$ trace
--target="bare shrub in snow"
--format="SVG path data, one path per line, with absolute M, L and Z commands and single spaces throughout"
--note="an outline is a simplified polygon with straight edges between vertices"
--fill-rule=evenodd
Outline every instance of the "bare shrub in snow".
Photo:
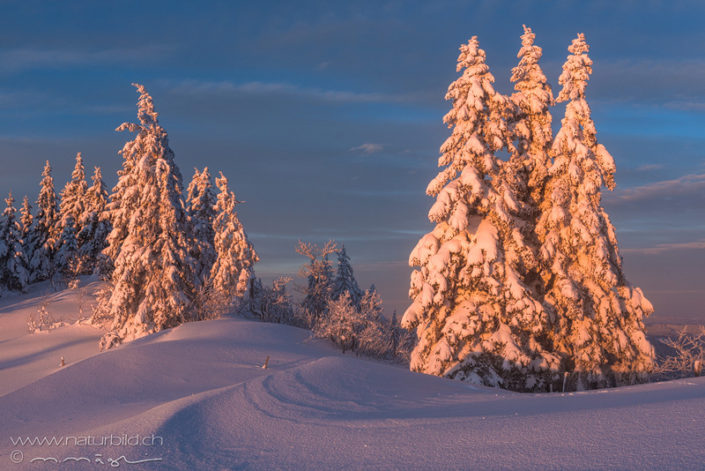
M 344 353 L 349 350 L 356 350 L 360 341 L 359 336 L 365 326 L 364 320 L 357 309 L 353 305 L 349 294 L 345 291 L 337 300 L 331 301 L 328 305 L 328 315 L 324 318 L 320 318 L 313 328 L 314 336 L 321 338 L 326 338 L 330 340 L 340 347 Z
M 689 333 L 688 328 L 683 328 L 675 338 L 668 338 L 660 339 L 661 342 L 672 350 L 672 354 L 657 357 L 656 365 L 652 377 L 656 380 L 665 380 L 702 375 L 705 358 L 705 327 L 700 325 L 698 333 Z
M 328 307 L 328 316 L 320 319 L 314 325 L 312 329 L 316 337 L 329 339 L 342 349 L 343 353 L 351 351 L 357 354 L 379 359 L 407 362 L 415 339 L 413 335 L 396 323 L 396 318 L 390 323 L 382 315 L 382 301 L 373 286 L 362 295 L 359 306 L 355 306 L 349 293 L 345 291 L 335 300 L 331 300 Z
M 45 299 L 40 304 L 36 316 L 32 313 L 30 313 L 27 323 L 28 332 L 32 333 L 49 330 L 53 328 L 56 322 L 47 310 L 49 300 Z
M 263 287 L 261 279 L 253 277 L 250 281 L 249 296 L 249 302 L 242 305 L 253 315 L 257 318 L 265 322 L 289 324 L 295 324 L 294 312 L 291 299 L 286 290 L 286 285 L 293 279 L 287 276 L 283 276 L 274 280 L 271 287 Z

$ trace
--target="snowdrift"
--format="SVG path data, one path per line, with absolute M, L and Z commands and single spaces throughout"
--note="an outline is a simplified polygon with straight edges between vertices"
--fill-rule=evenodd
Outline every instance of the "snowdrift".
M 307 330 L 230 318 L 184 325 L 99 354 L 96 343 L 102 332 L 78 323 L 31 335 L 25 332 L 26 315 L 47 299 L 33 294 L 0 304 L 0 469 L 106 469 L 111 467 L 152 470 L 309 469 L 703 469 L 705 460 L 702 438 L 705 428 L 705 378 L 569 394 L 520 394 L 483 388 L 410 372 L 401 367 L 341 354 L 325 341 L 311 339 Z M 78 301 L 76 291 L 53 294 L 47 309 L 56 316 L 69 318 Z M 51 444 L 29 443 L 25 437 L 52 440 Z M 59 356 L 66 357 L 66 366 L 59 368 Z M 260 368 L 268 355 L 268 369 Z

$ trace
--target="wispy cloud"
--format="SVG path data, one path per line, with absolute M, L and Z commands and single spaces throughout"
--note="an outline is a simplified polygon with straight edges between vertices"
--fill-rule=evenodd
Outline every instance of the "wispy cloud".
M 662 102 L 665 97 L 669 100 L 666 106 L 677 109 L 698 109 L 702 101 L 702 97 L 705 92 L 705 60 L 699 59 L 678 59 L 664 60 L 646 59 L 640 60 L 625 59 L 612 61 L 606 60 L 597 62 L 594 67 L 593 81 L 595 90 L 605 97 L 609 96 L 617 101 Z
M 172 93 L 187 94 L 208 94 L 212 95 L 233 94 L 272 95 L 285 95 L 305 97 L 331 102 L 352 103 L 380 103 L 403 102 L 411 101 L 413 97 L 409 95 L 399 95 L 371 92 L 363 92 L 339 90 L 332 90 L 314 87 L 305 87 L 283 82 L 267 82 L 255 81 L 239 83 L 230 81 L 209 81 L 185 80 L 174 84 L 170 87 Z
M 594 102 L 651 104 L 675 110 L 692 111 L 701 111 L 705 106 L 703 99 L 705 95 L 705 60 L 686 58 L 664 59 L 622 59 L 612 60 L 593 57 L 595 61 L 589 87 Z M 562 61 L 546 60 L 541 64 L 549 76 L 557 77 L 562 65 Z
M 696 98 L 691 100 L 679 100 L 669 101 L 663 104 L 664 107 L 678 110 L 700 112 L 705 111 L 705 102 L 699 101 Z
M 362 152 L 366 154 L 372 154 L 381 151 L 383 148 L 383 146 L 378 144 L 372 143 L 362 143 L 364 144 L 351 148 L 350 151 L 356 152 L 354 151 Z
M 47 93 L 38 91 L 34 92 L 14 90 L 15 91 L 10 91 L 0 90 L 0 109 L 13 108 L 25 108 L 29 106 L 33 107 L 51 105 L 57 104 L 55 98 L 50 97 Z M 61 105 L 65 106 L 66 102 L 61 102 Z
M 392 261 L 376 261 L 357 263 L 355 266 L 355 270 L 362 272 L 362 271 L 366 271 L 376 273 L 383 269 L 396 269 L 409 270 L 409 263 L 405 260 L 394 260 Z
M 89 65 L 123 63 L 148 60 L 160 55 L 164 55 L 169 49 L 163 46 L 150 45 L 144 47 L 134 48 L 88 49 L 40 49 L 24 48 L 4 50 L 0 50 L 0 61 L 3 72 L 17 72 L 29 69 L 60 68 L 81 65 Z
M 628 248 L 620 250 L 623 253 L 648 254 L 650 255 L 662 253 L 677 250 L 700 249 L 705 249 L 705 239 L 703 240 L 679 243 L 666 243 L 655 245 L 657 246 L 642 248 Z
M 676 179 L 659 181 L 641 186 L 619 190 L 612 194 L 606 195 L 606 200 L 613 204 L 643 202 L 656 199 L 670 199 L 692 195 L 700 199 L 705 193 L 705 174 L 688 174 Z

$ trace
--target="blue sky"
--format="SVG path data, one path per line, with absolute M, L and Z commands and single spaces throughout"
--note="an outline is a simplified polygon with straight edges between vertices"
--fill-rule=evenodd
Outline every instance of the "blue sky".
M 153 96 L 182 172 L 189 179 L 194 165 L 224 172 L 243 201 L 239 214 L 261 258 L 257 273 L 268 279 L 279 273 L 295 274 L 304 259 L 293 251 L 298 239 L 321 242 L 331 238 L 345 244 L 362 285 L 377 284 L 389 309 L 406 309 L 409 272 L 407 257 L 420 235 L 431 228 L 425 216 L 432 202 L 423 191 L 436 172 L 437 150 L 449 132 L 440 121 L 450 105 L 442 100 L 448 85 L 454 79 L 458 45 L 477 34 L 500 90 L 507 93 L 524 23 L 533 28 L 544 51 L 542 66 L 557 95 L 557 79 L 570 42 L 578 32 L 585 32 L 595 69 L 587 92 L 600 140 L 616 158 L 618 190 L 603 197 L 617 231 L 629 281 L 641 286 L 657 308 L 653 320 L 704 321 L 705 200 L 705 3 L 672 1 L 572 2 L 445 1 L 415 2 L 169 2 L 30 2 L 1 2 L 0 29 L 0 192 L 36 198 L 42 163 L 51 160 L 59 188 L 67 181 L 76 151 L 81 151 L 88 166 L 100 165 L 110 186 L 120 162 L 117 152 L 130 136 L 113 132 L 121 122 L 135 119 L 136 94 L 130 82 L 142 82 Z M 559 125 L 563 108 L 554 109 L 554 125 Z

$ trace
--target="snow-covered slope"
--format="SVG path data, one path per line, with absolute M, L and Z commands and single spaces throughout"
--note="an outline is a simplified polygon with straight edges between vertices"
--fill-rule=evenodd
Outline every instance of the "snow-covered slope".
M 41 300 L 28 295 L 0 308 L 0 469 L 96 469 L 111 468 L 176 470 L 283 469 L 700 469 L 705 468 L 705 378 L 571 394 L 515 394 L 412 373 L 401 367 L 344 355 L 300 329 L 233 318 L 189 324 L 139 340 L 104 353 L 97 353 L 98 330 L 77 324 L 30 336 L 19 328 L 20 320 Z M 47 309 L 70 316 L 70 305 L 77 303 L 75 291 L 55 294 Z M 21 437 L 69 437 L 66 444 L 47 446 L 12 443 Z M 114 442 L 138 435 L 146 443 L 109 446 L 111 434 Z M 61 463 L 30 461 L 36 457 L 81 460 Z M 62 355 L 68 360 L 65 367 L 57 368 Z M 81 443 L 89 438 L 106 446 Z M 259 367 L 270 356 L 268 369 Z
M 94 294 L 99 284 L 84 276 L 83 281 L 85 285 L 77 289 L 54 292 L 47 281 L 31 285 L 26 295 L 20 296 L 12 294 L 0 299 L 0 394 L 6 394 L 58 370 L 62 355 L 67 363 L 78 361 L 98 353 L 98 340 L 102 334 L 99 330 L 79 323 L 80 319 L 89 316 L 95 299 Z M 37 321 L 39 317 L 38 309 L 44 304 L 50 319 L 55 324 L 55 329 L 28 335 L 28 320 L 31 316 Z

